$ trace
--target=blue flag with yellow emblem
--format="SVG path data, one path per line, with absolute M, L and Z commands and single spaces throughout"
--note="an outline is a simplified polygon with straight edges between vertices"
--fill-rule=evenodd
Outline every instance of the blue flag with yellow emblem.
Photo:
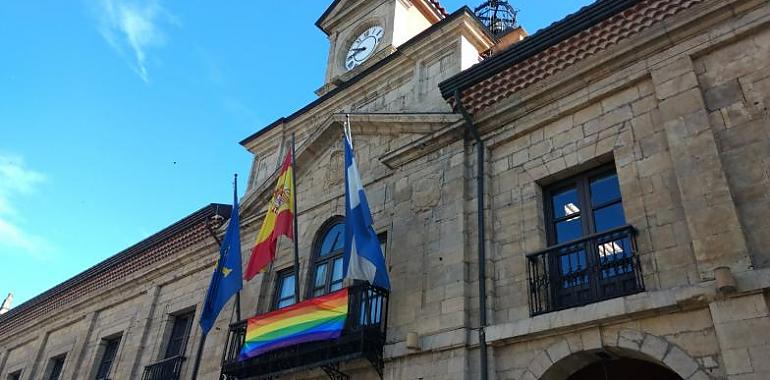
M 207 293 L 200 320 L 200 324 L 204 334 L 209 332 L 222 308 L 232 296 L 242 289 L 242 276 L 241 253 L 239 226 L 239 207 L 237 197 L 237 184 L 234 188 L 233 206 L 228 227 L 220 248 L 220 255 Z

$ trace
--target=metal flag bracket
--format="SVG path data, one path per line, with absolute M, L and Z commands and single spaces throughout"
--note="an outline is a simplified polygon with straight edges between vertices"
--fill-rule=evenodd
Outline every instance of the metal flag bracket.
M 332 364 L 321 366 L 322 370 L 326 373 L 330 380 L 349 380 L 351 376 L 339 370 L 339 363 L 332 363 Z

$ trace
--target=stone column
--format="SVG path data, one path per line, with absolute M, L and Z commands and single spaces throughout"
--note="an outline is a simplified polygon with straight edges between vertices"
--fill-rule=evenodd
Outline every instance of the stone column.
M 2 375 L 5 367 L 8 356 L 9 356 L 10 350 L 3 348 L 0 352 L 0 375 Z
M 720 266 L 728 266 L 737 271 L 746 271 L 751 265 L 745 238 L 721 160 L 704 101 L 691 58 L 687 56 L 660 65 L 652 69 L 652 79 L 659 102 L 661 118 L 665 131 L 678 183 L 683 207 L 701 279 L 713 279 L 713 269 Z
M 138 314 L 136 320 L 131 324 L 136 324 L 135 333 L 130 336 L 126 335 L 124 344 L 122 351 L 127 352 L 124 366 L 131 366 L 123 371 L 128 371 L 130 379 L 139 378 L 142 367 L 141 359 L 146 346 L 152 319 L 156 306 L 160 292 L 160 286 L 156 285 L 149 289 L 145 297 L 146 303 L 144 308 L 145 312 Z
M 40 337 L 40 342 L 37 349 L 36 348 L 34 359 L 32 363 L 32 367 L 25 378 L 34 379 L 36 376 L 41 363 L 44 360 L 42 356 L 43 356 L 49 335 L 49 331 L 43 331 Z M 43 367 L 44 365 L 47 363 L 43 363 Z
M 728 379 L 753 380 L 770 379 L 770 317 L 767 300 L 762 293 L 748 295 L 716 301 L 710 304 L 710 309 L 725 369 Z
M 86 377 L 87 373 L 84 369 L 88 368 L 85 359 L 86 348 L 91 338 L 97 318 L 98 314 L 97 312 L 89 312 L 83 320 L 86 328 L 85 333 L 81 340 L 76 342 L 70 355 L 72 359 L 70 360 L 74 360 L 73 365 L 67 365 L 65 371 L 62 375 L 61 379 L 77 379 L 81 375 Z

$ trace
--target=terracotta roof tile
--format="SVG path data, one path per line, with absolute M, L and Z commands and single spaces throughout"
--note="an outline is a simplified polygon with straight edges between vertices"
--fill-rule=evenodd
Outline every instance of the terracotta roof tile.
M 188 249 L 210 238 L 206 225 L 208 218 L 216 213 L 222 213 L 229 217 L 230 205 L 211 204 L 137 244 L 100 263 L 80 274 L 7 312 L 0 317 L 0 336 L 6 336 L 11 332 L 21 327 L 62 311 L 64 307 L 83 298 L 105 292 L 109 288 L 128 280 L 133 276 L 156 267 L 160 264 L 175 260 Z
M 614 45 L 648 28 L 652 25 L 706 0 L 644 0 L 628 9 L 549 48 L 519 63 L 509 67 L 476 84 L 464 91 L 462 98 L 463 103 L 469 111 L 474 112 L 485 108 L 521 90 L 526 88 Z
M 447 17 L 449 14 L 443 6 L 441 5 L 439 0 L 429 0 L 443 16 L 443 17 Z

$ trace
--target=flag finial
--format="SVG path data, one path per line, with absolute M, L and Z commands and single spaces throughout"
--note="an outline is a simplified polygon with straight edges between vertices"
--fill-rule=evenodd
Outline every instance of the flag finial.
M 350 117 L 349 112 L 345 114 L 346 119 L 345 121 L 344 128 L 343 128 L 345 136 L 352 148 L 353 143 L 352 142 L 352 133 L 351 128 Z

